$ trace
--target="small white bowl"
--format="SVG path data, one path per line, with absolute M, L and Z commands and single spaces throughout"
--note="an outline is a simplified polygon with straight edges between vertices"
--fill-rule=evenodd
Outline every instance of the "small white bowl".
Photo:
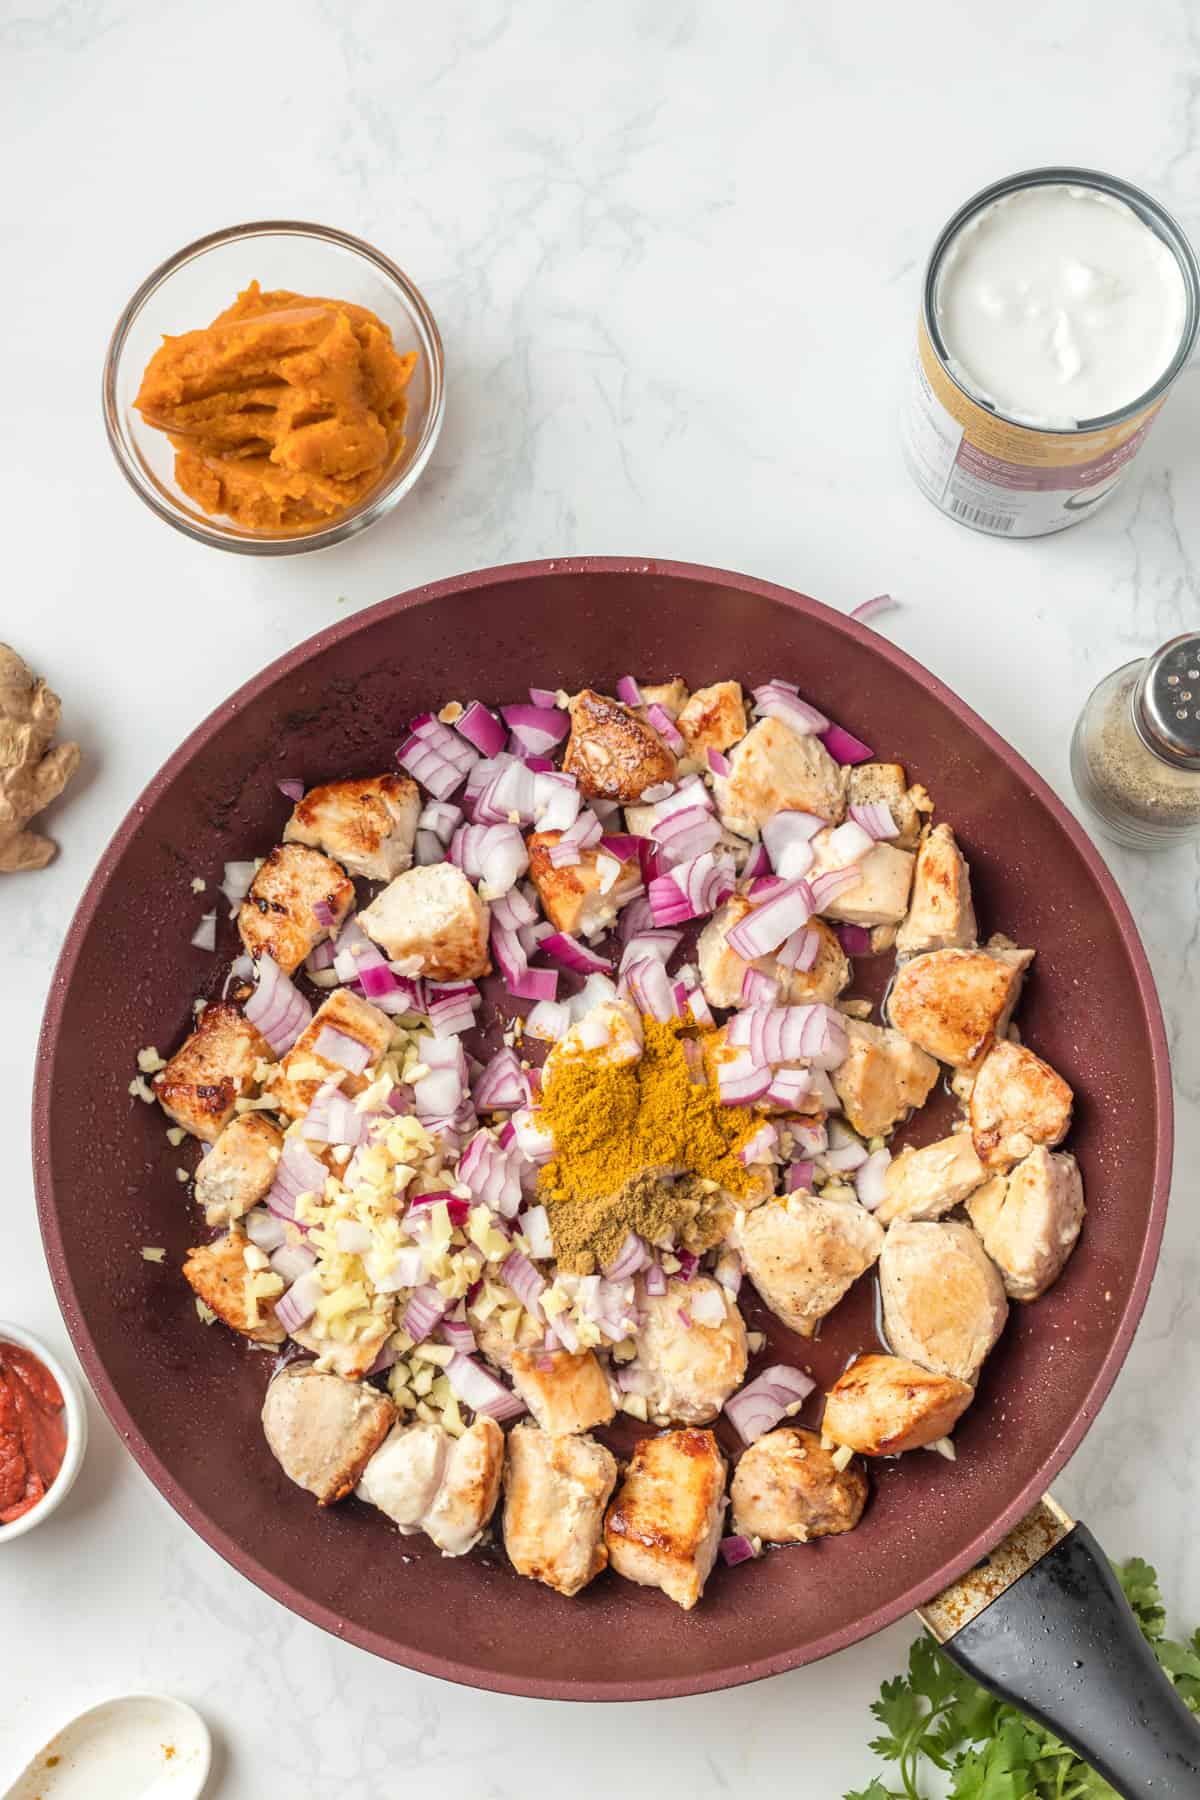
M 0 1547 L 42 1524 L 56 1510 L 72 1487 L 80 1469 L 87 1443 L 88 1423 L 80 1385 L 77 1378 L 41 1340 L 20 1326 L 0 1318 L 0 1344 L 7 1341 L 27 1350 L 44 1364 L 56 1381 L 63 1397 L 67 1439 L 63 1463 L 56 1478 L 38 1503 L 11 1523 L 0 1525 Z

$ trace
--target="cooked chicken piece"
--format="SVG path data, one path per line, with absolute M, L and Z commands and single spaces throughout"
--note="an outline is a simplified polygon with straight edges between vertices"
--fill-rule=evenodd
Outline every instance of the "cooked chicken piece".
M 405 963 L 408 973 L 446 980 L 474 979 L 488 972 L 489 910 L 465 875 L 452 864 L 445 862 L 411 869 L 397 877 L 358 915 L 359 923 L 393 961 Z
M 191 1035 L 152 1080 L 154 1091 L 166 1114 L 191 1135 L 213 1144 L 234 1116 L 238 1099 L 248 1094 L 254 1086 L 254 1069 L 259 1062 L 274 1060 L 274 1053 L 264 1038 L 232 1002 L 212 1002 L 205 1006 Z
M 973 907 L 969 869 L 957 843 L 952 827 L 941 823 L 928 832 L 918 849 L 908 916 L 900 928 L 896 942 L 898 953 L 904 956 L 950 948 L 974 948 L 977 941 L 977 926 Z
M 884 1180 L 884 1198 L 874 1216 L 885 1226 L 898 1219 L 927 1220 L 937 1219 L 960 1203 L 986 1179 L 986 1172 L 975 1153 L 969 1131 L 960 1130 L 943 1139 L 920 1148 L 906 1148 L 896 1155 L 887 1168 Z
M 622 1000 L 599 1002 L 580 1020 L 571 1025 L 553 1047 L 543 1066 L 543 1078 L 548 1081 L 557 1065 L 581 1053 L 615 1066 L 637 1061 L 643 1052 L 643 1034 L 640 1016 L 632 1004 Z
M 844 1060 L 832 1074 L 833 1085 L 849 1123 L 865 1138 L 886 1133 L 911 1110 L 923 1105 L 939 1074 L 937 1062 L 896 1031 L 851 1018 L 844 1019 L 849 1046 Z
M 358 1495 L 385 1512 L 406 1536 L 423 1531 L 446 1556 L 461 1556 L 474 1547 L 488 1525 L 497 1503 L 503 1466 L 505 1441 L 497 1422 L 481 1415 L 461 1438 L 455 1439 L 437 1424 L 397 1425 L 361 1472 Z
M 665 1296 L 642 1295 L 636 1359 L 623 1366 L 622 1384 L 626 1391 L 645 1396 L 649 1416 L 695 1426 L 713 1420 L 745 1377 L 748 1355 L 745 1325 L 735 1300 L 723 1286 L 706 1277 L 696 1276 L 689 1282 L 670 1278 Z
M 588 798 L 604 797 L 624 802 L 637 800 L 646 789 L 676 779 L 676 758 L 657 733 L 643 718 L 616 700 L 585 688 L 570 701 L 571 728 L 563 763 L 564 770 L 575 775 L 581 792 Z
M 293 1119 L 304 1116 L 321 1085 L 332 1076 L 341 1075 L 340 1092 L 349 1096 L 357 1095 L 369 1085 L 369 1070 L 385 1054 L 392 1036 L 392 1020 L 378 1008 L 344 988 L 334 990 L 319 1007 L 297 1041 L 272 1072 L 266 1088 L 279 1109 Z M 349 1067 L 352 1062 L 361 1062 L 364 1054 L 367 1059 L 361 1070 Z
M 226 1325 L 256 1343 L 276 1345 L 284 1341 L 286 1334 L 275 1315 L 273 1301 L 283 1290 L 283 1280 L 271 1271 L 250 1270 L 243 1257 L 248 1241 L 240 1230 L 233 1226 L 224 1236 L 210 1243 L 190 1249 L 181 1272 L 204 1304 Z
M 232 1118 L 198 1166 L 195 1179 L 196 1200 L 204 1206 L 207 1224 L 214 1227 L 230 1223 L 263 1199 L 272 1185 L 283 1141 L 282 1131 L 259 1111 Z
M 834 931 L 821 921 L 813 921 L 813 928 L 820 933 L 821 944 L 812 967 L 808 971 L 788 970 L 779 965 L 774 956 L 763 956 L 749 963 L 728 946 L 727 935 L 751 909 L 751 902 L 743 895 L 734 895 L 715 912 L 702 931 L 697 946 L 697 959 L 703 991 L 711 1006 L 724 1008 L 741 1005 L 745 972 L 750 968 L 780 981 L 779 1004 L 799 1004 L 817 1001 L 832 1003 L 850 980 L 850 964 Z
M 897 848 L 889 842 L 877 842 L 862 858 L 852 864 L 831 845 L 832 832 L 822 830 L 811 841 L 815 859 L 808 878 L 810 882 L 821 874 L 853 865 L 860 877 L 856 883 L 822 905 L 822 916 L 841 922 L 873 927 L 895 924 L 904 918 L 908 906 L 915 859 L 911 853 Z
M 617 1481 L 617 1464 L 610 1451 L 589 1436 L 554 1436 L 527 1424 L 517 1424 L 509 1436 L 504 1478 L 505 1496 L 503 1527 L 506 1552 L 518 1573 L 541 1582 L 568 1597 L 575 1595 L 608 1565 L 608 1553 L 603 1541 L 604 1512 Z
M 1078 1239 L 1085 1212 L 1081 1178 L 1075 1158 L 1066 1153 L 1053 1154 L 1039 1145 L 1007 1177 L 996 1176 L 967 1201 L 967 1210 L 987 1252 L 999 1268 L 1009 1297 L 1026 1302 L 1039 1298 L 1057 1280 Z
M 238 926 L 244 948 L 252 957 L 267 952 L 286 975 L 292 975 L 317 944 L 337 932 L 354 903 L 354 887 L 340 864 L 317 850 L 296 842 L 277 845 L 262 863 L 238 912 Z M 320 922 L 326 908 L 330 923 Z
M 900 765 L 872 761 L 853 766 L 848 770 L 847 805 L 863 805 L 878 801 L 887 805 L 898 830 L 897 836 L 887 841 L 904 850 L 915 851 L 919 842 L 923 816 L 932 811 L 932 803 L 925 789 L 918 785 L 909 788 L 905 769 Z
M 784 1199 L 770 1202 L 743 1216 L 735 1230 L 733 1241 L 742 1254 L 745 1272 L 768 1307 L 791 1329 L 811 1338 L 819 1321 L 833 1309 L 856 1280 L 878 1259 L 885 1235 L 873 1216 L 859 1204 L 797 1190 Z
M 899 1220 L 888 1229 L 878 1266 L 886 1337 L 893 1351 L 933 1372 L 976 1385 L 981 1367 L 1003 1330 L 1008 1311 L 1003 1281 L 972 1227 L 964 1223 Z
M 696 691 L 679 713 L 675 723 L 686 743 L 686 754 L 681 760 L 681 772 L 708 769 L 707 751 L 724 752 L 746 735 L 747 727 L 746 711 L 741 686 L 737 681 L 723 681 Z
M 417 784 L 407 776 L 387 774 L 375 777 L 332 782 L 309 790 L 296 806 L 284 832 L 284 840 L 314 847 L 337 859 L 351 876 L 388 882 L 410 866 L 421 802 Z
M 551 1351 L 515 1349 L 511 1361 L 514 1388 L 544 1432 L 553 1436 L 584 1433 L 613 1419 L 616 1408 L 606 1375 L 593 1351 L 588 1350 L 576 1355 L 562 1350 Z
M 713 789 L 718 812 L 727 829 L 740 836 L 754 839 L 767 819 L 782 810 L 806 812 L 836 824 L 845 810 L 845 774 L 817 737 L 799 733 L 777 718 L 761 718 L 729 752 L 730 776 L 716 776 Z
M 559 932 L 593 939 L 613 924 L 622 906 L 643 888 L 639 858 L 617 859 L 601 846 L 580 851 L 580 862 L 555 868 L 548 852 L 562 837 L 561 831 L 536 832 L 527 839 L 531 874 L 547 917 Z M 612 864 L 620 863 L 616 873 Z
M 687 1428 L 638 1441 L 606 1520 L 605 1541 L 613 1571 L 640 1585 L 658 1587 L 686 1611 L 697 1605 L 716 1557 L 724 1512 L 725 1460 L 711 1431 Z
M 675 719 L 688 702 L 689 694 L 686 683 L 678 676 L 669 681 L 657 684 L 638 683 L 644 709 L 652 705 L 662 705 L 671 715 Z
M 505 1327 L 505 1311 L 516 1311 L 517 1303 L 514 1296 L 513 1308 L 509 1309 L 497 1309 L 476 1326 L 475 1333 L 480 1352 L 495 1367 L 511 1375 L 514 1356 L 518 1348 L 528 1350 L 542 1343 L 545 1327 L 522 1307 L 513 1335 Z
M 822 1428 L 824 1438 L 869 1456 L 892 1455 L 928 1445 L 948 1435 L 975 1395 L 973 1387 L 952 1377 L 938 1375 L 899 1357 L 870 1353 L 856 1359 L 828 1392 Z
M 390 1400 L 372 1387 L 315 1369 L 310 1363 L 292 1363 L 277 1373 L 269 1383 L 261 1412 L 267 1443 L 289 1479 L 314 1494 L 320 1505 L 334 1504 L 350 1493 L 395 1420 L 395 1410 Z
M 944 949 L 915 957 L 897 969 L 887 1007 L 892 1025 L 930 1054 L 956 1068 L 973 1068 L 996 1038 L 1002 1037 L 1019 994 L 1024 971 L 1034 952 L 994 953 L 988 949 Z
M 490 1521 L 498 1500 L 505 1453 L 505 1437 L 499 1425 L 491 1418 L 481 1414 L 450 1450 L 444 1480 L 433 1506 L 424 1518 L 422 1528 L 446 1557 L 466 1554 L 479 1540 Z
M 370 1317 L 352 1338 L 341 1339 L 319 1334 L 313 1321 L 290 1334 L 295 1342 L 314 1353 L 318 1368 L 331 1370 L 347 1380 L 361 1380 L 371 1373 L 385 1344 L 396 1328 L 394 1308 L 389 1308 L 386 1312 Z
M 866 1476 L 854 1463 L 838 1471 L 829 1450 L 823 1448 L 818 1433 L 801 1427 L 783 1426 L 764 1434 L 741 1455 L 731 1482 L 732 1531 L 776 1543 L 804 1543 L 818 1537 L 844 1533 L 858 1525 L 869 1493 Z
M 1004 1170 L 1028 1156 L 1037 1145 L 1052 1147 L 1063 1141 L 1070 1124 L 1073 1102 L 1072 1089 L 1050 1066 L 1024 1047 L 1008 1042 L 999 1042 L 989 1051 L 978 1072 L 969 1101 L 969 1120 L 976 1153 L 988 1168 Z
M 357 1485 L 357 1497 L 383 1511 L 405 1535 L 414 1535 L 423 1529 L 423 1521 L 432 1508 L 443 1483 L 453 1438 L 441 1425 L 431 1422 L 395 1423 L 363 1469 Z

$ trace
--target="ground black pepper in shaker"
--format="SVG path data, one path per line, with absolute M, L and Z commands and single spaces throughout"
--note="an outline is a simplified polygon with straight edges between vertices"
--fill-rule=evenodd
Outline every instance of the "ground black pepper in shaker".
M 1071 746 L 1071 772 L 1080 796 L 1101 831 L 1119 842 L 1135 848 L 1161 848 L 1200 837 L 1200 631 L 1177 636 L 1152 655 L 1117 669 L 1095 688 L 1080 715 Z

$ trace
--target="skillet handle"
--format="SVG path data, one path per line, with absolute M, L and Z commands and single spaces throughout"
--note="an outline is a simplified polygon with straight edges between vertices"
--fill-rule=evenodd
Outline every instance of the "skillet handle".
M 1156 1662 L 1104 1553 L 1086 1526 L 1072 1522 L 1046 1499 L 986 1562 L 924 1609 L 921 1616 L 946 1653 L 978 1683 L 1047 1726 L 1086 1759 L 1127 1800 L 1195 1800 L 1200 1791 L 1200 1727 Z

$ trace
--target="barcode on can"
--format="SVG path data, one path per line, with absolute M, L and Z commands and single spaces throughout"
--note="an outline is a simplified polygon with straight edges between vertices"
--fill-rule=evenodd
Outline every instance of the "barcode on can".
M 988 530 L 1006 533 L 1011 531 L 1015 522 L 1015 516 L 988 511 L 964 500 L 952 500 L 950 509 L 953 515 L 972 525 Z

